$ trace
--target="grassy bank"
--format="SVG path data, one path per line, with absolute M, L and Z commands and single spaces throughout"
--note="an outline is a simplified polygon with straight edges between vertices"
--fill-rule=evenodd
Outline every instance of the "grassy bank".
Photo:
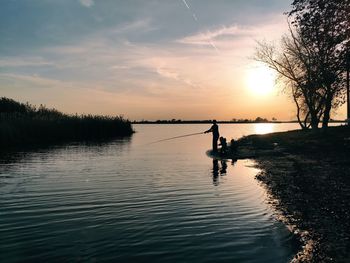
M 272 201 L 281 213 L 281 218 L 299 235 L 305 245 L 302 251 L 295 257 L 294 262 L 350 262 L 350 138 L 350 129 L 345 126 L 342 127 L 330 127 L 326 133 L 320 132 L 314 132 L 294 131 L 261 135 L 253 135 L 242 138 L 238 143 L 238 153 L 252 157 L 256 160 L 262 171 L 257 177 L 266 187 L 271 196 Z
M 68 115 L 60 112 L 54 109 L 49 109 L 44 106 L 37 107 L 29 104 L 20 103 L 10 99 L 4 98 L 0 98 L 0 144 L 2 147 L 17 146 L 23 146 L 33 144 L 37 144 L 72 141 L 95 140 L 107 139 L 119 136 L 130 136 L 133 132 L 131 123 L 119 116 L 113 117 L 105 116 L 83 115 Z

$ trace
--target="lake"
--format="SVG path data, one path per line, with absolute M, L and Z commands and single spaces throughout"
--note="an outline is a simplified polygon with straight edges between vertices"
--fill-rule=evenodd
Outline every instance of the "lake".
M 296 252 L 295 239 L 283 224 L 274 219 L 274 210 L 268 203 L 268 198 L 264 189 L 254 177 L 260 171 L 253 167 L 254 163 L 248 160 L 234 162 L 214 160 L 207 156 L 206 152 L 211 146 L 211 134 L 206 134 L 153 143 L 158 140 L 207 130 L 211 125 L 205 124 L 142 125 L 133 125 L 136 132 L 130 139 L 117 139 L 107 143 L 95 144 L 72 144 L 16 153 L 0 161 L 0 262 L 196 262 L 288 262 Z M 298 129 L 298 124 L 220 124 L 220 134 L 229 139 L 251 134 Z

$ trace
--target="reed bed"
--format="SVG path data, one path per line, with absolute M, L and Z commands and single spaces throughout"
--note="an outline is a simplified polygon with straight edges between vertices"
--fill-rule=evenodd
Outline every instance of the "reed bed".
M 45 143 L 69 141 L 99 140 L 122 136 L 130 136 L 133 132 L 131 122 L 120 116 L 78 115 L 71 115 L 65 114 L 54 109 L 50 109 L 42 105 L 38 107 L 29 104 L 20 103 L 8 98 L 0 98 L 0 145 L 5 146 L 12 146 L 33 144 L 40 143 Z

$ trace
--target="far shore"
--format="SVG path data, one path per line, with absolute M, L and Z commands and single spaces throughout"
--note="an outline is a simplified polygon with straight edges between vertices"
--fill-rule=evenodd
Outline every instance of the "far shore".
M 141 121 L 132 121 L 132 124 L 203 124 L 211 124 L 213 120 L 162 120 L 152 121 L 145 120 Z M 298 121 L 290 120 L 292 121 L 262 121 L 248 120 L 232 121 L 218 120 L 217 123 L 222 124 L 271 124 L 292 123 L 298 123 Z M 346 123 L 346 120 L 332 120 L 328 123 Z
M 329 127 L 327 131 L 304 131 L 300 130 L 259 135 L 252 135 L 239 139 L 236 143 L 236 151 L 221 154 L 220 158 L 239 159 L 251 158 L 255 160 L 261 171 L 257 176 L 258 180 L 265 186 L 270 196 L 271 202 L 277 209 L 279 219 L 287 224 L 291 230 L 298 236 L 303 244 L 302 250 L 295 257 L 292 262 L 350 262 L 350 195 L 350 127 L 345 126 Z

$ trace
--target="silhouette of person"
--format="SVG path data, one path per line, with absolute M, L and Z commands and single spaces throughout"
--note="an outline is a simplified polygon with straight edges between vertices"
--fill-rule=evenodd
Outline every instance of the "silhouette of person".
M 219 164 L 217 159 L 213 159 L 213 167 L 212 171 L 213 179 L 213 184 L 214 186 L 218 186 L 219 184 Z
M 234 166 L 237 161 L 237 159 L 232 159 L 231 162 L 232 165 Z
M 220 152 L 222 153 L 220 154 L 225 154 L 227 151 L 227 143 L 226 138 L 222 137 L 219 138 L 219 139 L 221 147 Z
M 219 138 L 219 130 L 216 120 L 213 120 L 213 124 L 210 129 L 204 132 L 204 133 L 208 133 L 212 132 L 213 137 L 212 140 L 212 148 L 214 152 L 217 152 L 218 148 L 217 146 L 218 146 L 217 142 Z
M 213 161 L 212 175 L 213 183 L 214 186 L 218 186 L 220 182 L 220 178 L 221 176 L 225 176 L 227 171 L 227 165 L 226 160 L 220 160 L 220 164 L 219 161 L 219 160 L 214 158 Z
M 221 166 L 220 173 L 221 177 L 222 175 L 226 175 L 227 169 L 227 164 L 225 160 L 221 160 Z
M 230 149 L 232 153 L 238 152 L 237 151 L 237 147 L 238 147 L 237 143 L 238 142 L 233 139 L 231 139 L 230 144 Z

